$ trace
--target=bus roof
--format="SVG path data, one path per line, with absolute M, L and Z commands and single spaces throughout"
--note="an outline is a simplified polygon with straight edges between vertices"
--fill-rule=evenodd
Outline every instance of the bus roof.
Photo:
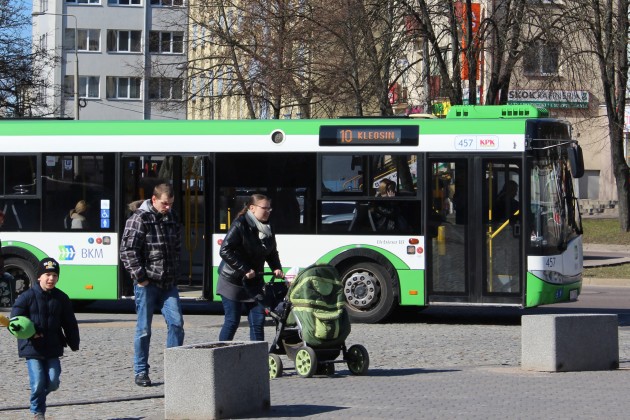
M 334 126 L 419 125 L 421 134 L 486 134 L 491 131 L 496 134 L 523 134 L 526 119 L 548 117 L 546 110 L 526 105 L 519 106 L 453 106 L 446 119 L 423 118 L 365 118 L 292 120 L 150 120 L 101 121 L 88 120 L 0 120 L 0 138 L 10 136 L 88 136 L 92 137 L 105 136 L 120 136 L 219 135 L 223 136 L 250 135 L 265 135 L 281 129 L 286 135 L 318 135 L 320 126 Z M 492 129 L 487 128 L 491 119 Z

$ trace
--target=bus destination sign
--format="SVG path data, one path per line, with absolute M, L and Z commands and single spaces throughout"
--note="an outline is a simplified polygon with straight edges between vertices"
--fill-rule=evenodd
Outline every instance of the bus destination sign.
M 320 126 L 320 146 L 414 146 L 418 145 L 418 126 Z
M 337 139 L 339 143 L 344 144 L 358 143 L 361 144 L 379 144 L 383 143 L 388 144 L 401 144 L 401 130 L 398 128 L 390 128 L 386 129 L 380 128 L 347 128 L 345 129 L 338 129 Z

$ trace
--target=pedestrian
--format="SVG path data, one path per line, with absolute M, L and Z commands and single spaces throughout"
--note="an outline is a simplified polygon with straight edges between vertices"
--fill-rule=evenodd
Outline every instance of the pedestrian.
M 155 309 L 160 309 L 167 326 L 166 347 L 182 346 L 184 339 L 184 323 L 181 304 L 177 286 L 177 281 L 179 274 L 181 244 L 181 229 L 172 210 L 174 199 L 173 186 L 163 183 L 154 187 L 152 197 L 144 201 L 127 220 L 121 241 L 120 254 L 121 261 L 133 280 L 137 320 L 134 342 L 134 365 L 135 383 L 140 386 L 151 386 L 149 375 L 149 355 L 152 319 Z
M 247 315 L 250 329 L 250 341 L 264 341 L 264 327 L 265 315 L 263 306 L 258 304 L 256 296 L 261 297 L 264 281 L 262 273 L 266 262 L 277 278 L 284 278 L 277 248 L 275 236 L 268 222 L 269 217 L 272 210 L 269 198 L 261 194 L 253 194 L 234 220 L 221 244 L 220 253 L 222 260 L 218 268 L 219 276 L 217 287 L 217 294 L 221 296 L 225 316 L 219 337 L 219 341 L 232 341 L 239 325 L 242 311 Z
M 44 258 L 39 262 L 37 271 L 38 281 L 33 283 L 31 287 L 18 296 L 11 312 L 11 317 L 22 316 L 29 318 L 35 326 L 35 335 L 28 339 L 18 339 L 18 356 L 26 359 L 31 391 L 30 398 L 30 410 L 34 415 L 34 419 L 44 419 L 46 410 L 46 396 L 59 388 L 61 369 L 60 358 L 64 352 L 64 347 L 69 346 L 72 351 L 79 350 L 80 339 L 78 325 L 70 299 L 64 292 L 56 288 L 60 272 L 59 262 L 52 258 Z

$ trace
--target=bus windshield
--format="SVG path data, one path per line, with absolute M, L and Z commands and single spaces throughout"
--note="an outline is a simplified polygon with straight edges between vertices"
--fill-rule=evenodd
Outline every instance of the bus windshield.
M 571 240 L 581 234 L 582 230 L 577 200 L 574 194 L 572 180 L 569 167 L 566 159 L 554 159 L 543 157 L 539 157 L 534 160 L 531 175 L 531 215 L 532 227 L 530 244 L 534 253 L 549 254 L 554 254 L 565 249 Z

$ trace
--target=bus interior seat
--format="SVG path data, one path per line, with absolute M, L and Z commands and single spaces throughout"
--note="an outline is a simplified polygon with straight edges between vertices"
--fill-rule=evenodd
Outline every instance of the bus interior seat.
M 370 208 L 370 203 L 357 203 L 354 214 L 353 218 L 348 229 L 349 232 L 353 232 L 365 230 L 369 226 L 372 232 L 376 232 L 376 228 Z

